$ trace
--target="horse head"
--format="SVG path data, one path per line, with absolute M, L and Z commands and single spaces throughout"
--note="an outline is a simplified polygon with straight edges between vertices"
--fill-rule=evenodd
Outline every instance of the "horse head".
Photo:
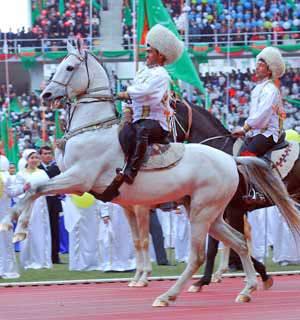
M 70 99 L 85 96 L 91 92 L 96 92 L 99 87 L 102 91 L 106 89 L 109 91 L 109 81 L 106 72 L 100 63 L 93 54 L 84 49 L 82 41 L 78 40 L 75 48 L 69 41 L 67 44 L 68 54 L 59 65 L 54 75 L 46 87 L 41 94 L 41 98 L 45 101 L 51 102 L 60 100 L 64 97 Z M 96 88 L 95 82 L 97 86 Z

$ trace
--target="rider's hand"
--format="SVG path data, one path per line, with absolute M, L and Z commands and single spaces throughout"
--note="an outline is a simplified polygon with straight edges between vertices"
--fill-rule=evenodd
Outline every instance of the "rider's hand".
M 119 92 L 117 95 L 118 99 L 122 100 L 126 100 L 130 99 L 130 98 L 127 92 L 125 91 L 123 92 Z
M 238 127 L 234 129 L 231 134 L 232 136 L 237 138 L 245 136 L 245 132 L 246 133 L 244 128 L 242 127 Z
M 103 223 L 107 225 L 110 221 L 110 217 L 108 216 L 106 216 L 102 218 L 103 222 Z
M 27 192 L 31 187 L 30 183 L 25 183 L 23 187 L 24 192 Z

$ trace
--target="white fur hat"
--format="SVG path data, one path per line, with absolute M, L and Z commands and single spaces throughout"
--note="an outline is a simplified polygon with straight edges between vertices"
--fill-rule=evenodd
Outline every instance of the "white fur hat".
M 146 39 L 146 43 L 157 50 L 166 57 L 166 64 L 171 64 L 175 62 L 175 61 L 179 59 L 183 52 L 184 47 L 183 42 L 178 39 L 170 30 L 159 24 L 157 24 L 151 28 L 147 35 Z
M 256 60 L 258 63 L 259 59 L 261 59 L 265 61 L 272 73 L 272 77 L 274 78 L 278 78 L 282 77 L 285 72 L 285 64 L 282 56 L 280 52 L 277 48 L 271 47 L 266 47 L 257 55 Z

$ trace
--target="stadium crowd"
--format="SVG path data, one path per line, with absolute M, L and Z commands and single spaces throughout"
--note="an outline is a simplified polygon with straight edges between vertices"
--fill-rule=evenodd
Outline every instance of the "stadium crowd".
M 9 31 L 7 33 L 8 47 L 10 52 L 14 52 L 19 46 L 28 48 L 32 47 L 41 48 L 43 47 L 43 50 L 55 50 L 58 48 L 66 46 L 66 39 L 77 37 L 88 38 L 90 34 L 90 24 L 89 1 L 83 0 L 70 0 L 64 1 L 64 8 L 59 8 L 59 2 L 55 0 L 45 0 L 42 8 L 39 0 L 32 0 L 32 16 L 33 24 L 32 28 L 25 29 L 24 27 L 16 32 Z M 96 1 L 94 4 L 92 16 L 92 37 L 96 38 L 100 36 L 100 26 L 101 22 L 100 17 L 100 3 Z M 0 31 L 0 40 L 4 40 L 4 33 Z M 42 38 L 47 40 L 42 42 Z
M 188 15 L 190 40 L 191 43 L 204 43 L 211 42 L 211 35 L 216 35 L 217 43 L 228 42 L 227 32 L 231 32 L 230 41 L 237 45 L 242 45 L 246 44 L 250 41 L 255 42 L 260 41 L 273 40 L 276 36 L 276 44 L 282 44 L 285 40 L 292 41 L 296 39 L 300 39 L 300 5 L 299 1 L 288 1 L 286 2 L 274 0 L 256 0 L 252 1 L 246 0 L 232 0 L 228 7 L 228 1 L 220 0 L 192 0 L 190 7 L 182 5 L 180 1 L 172 0 L 162 0 L 171 15 L 179 32 L 184 35 L 186 27 L 186 15 Z M 132 21 L 127 19 L 124 14 L 123 24 L 124 46 L 127 47 L 132 36 Z M 124 13 L 129 5 L 127 0 L 124 0 Z
M 228 74 L 230 83 L 228 94 L 230 104 L 227 109 L 227 95 L 225 94 L 227 85 L 227 74 L 222 72 L 216 73 L 208 73 L 200 75 L 209 97 L 207 102 L 204 96 L 199 95 L 195 90 L 191 97 L 191 102 L 203 106 L 208 103 L 208 106 L 215 116 L 219 119 L 230 129 L 243 123 L 248 114 L 250 99 L 250 94 L 255 82 L 255 74 L 249 70 L 243 72 L 239 70 L 233 71 Z M 17 95 L 14 87 L 11 84 L 9 88 L 10 96 L 10 107 L 12 124 L 17 133 L 19 144 L 19 149 L 22 150 L 40 143 L 40 139 L 44 133 L 46 139 L 53 143 L 55 134 L 55 113 L 47 106 L 42 106 L 38 94 L 34 93 Z M 295 69 L 289 69 L 281 80 L 281 91 L 283 98 L 299 99 L 300 95 L 300 68 Z M 300 132 L 300 113 L 298 108 L 285 100 L 285 108 L 287 115 L 285 122 L 285 128 L 293 128 Z M 6 86 L 3 83 L 0 87 L 0 111 L 2 115 L 6 109 L 8 103 Z M 61 110 L 58 118 L 63 119 L 63 114 Z M 182 95 L 187 98 L 185 91 Z

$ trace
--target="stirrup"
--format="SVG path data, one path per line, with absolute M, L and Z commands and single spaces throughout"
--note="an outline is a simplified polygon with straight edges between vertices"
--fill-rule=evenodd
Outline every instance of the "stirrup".
M 261 203 L 265 203 L 267 199 L 263 193 L 259 191 L 257 191 L 252 187 L 250 190 L 248 195 L 245 195 L 244 194 L 243 199 L 247 204 L 251 204 L 255 203 L 259 204 Z

